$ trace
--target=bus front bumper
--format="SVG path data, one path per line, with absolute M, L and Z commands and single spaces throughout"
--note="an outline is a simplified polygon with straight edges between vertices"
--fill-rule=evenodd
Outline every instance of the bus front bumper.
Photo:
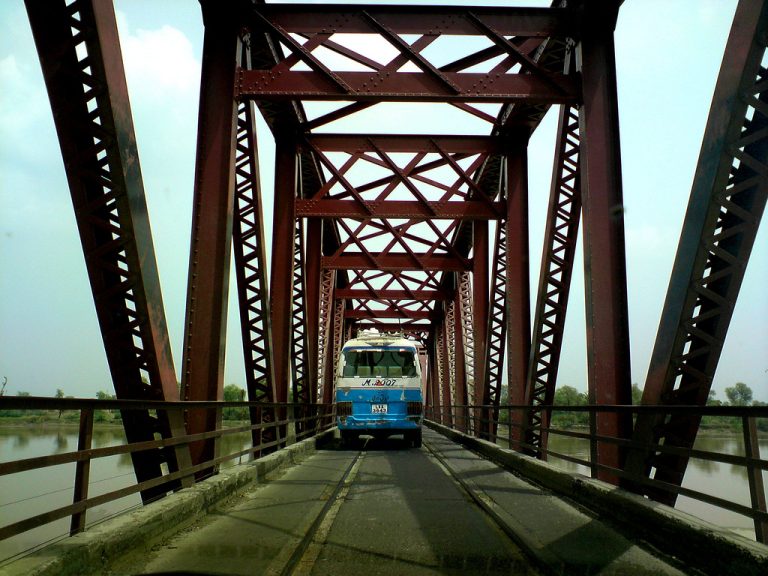
M 337 425 L 340 430 L 355 430 L 359 431 L 372 430 L 408 430 L 420 428 L 422 421 L 422 417 L 417 415 L 392 418 L 385 418 L 377 415 L 368 417 L 362 416 L 345 416 L 337 417 Z

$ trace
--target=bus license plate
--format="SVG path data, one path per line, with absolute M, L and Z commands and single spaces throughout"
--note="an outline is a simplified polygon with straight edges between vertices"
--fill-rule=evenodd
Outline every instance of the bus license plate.
M 387 404 L 372 404 L 372 414 L 387 414 Z

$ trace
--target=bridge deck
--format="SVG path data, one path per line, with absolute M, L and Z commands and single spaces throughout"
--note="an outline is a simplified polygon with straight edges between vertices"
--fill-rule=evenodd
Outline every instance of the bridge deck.
M 368 442 L 350 450 L 333 445 L 319 451 L 272 482 L 255 486 L 221 509 L 147 553 L 143 552 L 110 567 L 108 574 L 145 574 L 186 571 L 207 574 L 472 574 L 502 573 L 525 574 L 682 574 L 678 570 L 613 531 L 609 526 L 431 431 L 425 429 L 425 448 L 409 449 L 397 439 Z

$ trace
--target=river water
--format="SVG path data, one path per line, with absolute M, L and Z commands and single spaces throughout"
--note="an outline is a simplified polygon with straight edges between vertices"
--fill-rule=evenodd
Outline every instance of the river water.
M 72 502 L 75 464 L 69 464 L 0 477 L 0 527 Z M 73 428 L 0 428 L 0 462 L 73 451 L 77 450 L 77 431 Z M 690 460 L 683 486 L 749 506 L 750 502 L 745 469 L 727 464 L 696 460 Z M 96 459 L 91 464 L 89 496 L 94 496 L 132 485 L 135 481 L 129 455 Z M 37 546 L 65 536 L 69 529 L 69 517 L 0 542 L 0 562 Z M 677 508 L 721 526 L 728 527 L 750 538 L 755 538 L 751 519 L 681 496 Z M 744 455 L 744 446 L 740 435 L 705 435 L 697 439 L 696 448 L 725 454 Z M 140 497 L 136 494 L 87 510 L 88 526 L 140 505 Z M 589 445 L 583 440 L 551 436 L 550 450 L 584 459 L 588 459 Z M 93 448 L 124 444 L 124 434 L 121 428 L 96 428 L 93 435 Z M 245 449 L 249 443 L 248 433 L 224 437 L 223 455 Z M 565 461 L 553 458 L 549 461 L 567 470 L 589 474 L 587 468 Z M 759 443 L 763 457 L 768 453 L 768 438 Z M 234 465 L 238 462 L 230 462 L 223 467 Z M 768 474 L 765 479 L 768 486 Z

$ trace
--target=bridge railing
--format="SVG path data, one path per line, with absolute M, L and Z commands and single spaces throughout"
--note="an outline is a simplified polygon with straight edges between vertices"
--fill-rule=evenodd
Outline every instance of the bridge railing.
M 601 470 L 613 476 L 621 486 L 645 495 L 668 493 L 685 497 L 745 516 L 753 521 L 756 540 L 768 544 L 768 513 L 763 475 L 768 469 L 768 461 L 760 456 L 760 440 L 768 439 L 768 406 L 675 406 L 564 406 L 538 407 L 503 405 L 499 407 L 458 405 L 448 407 L 437 405 L 426 408 L 425 417 L 443 425 L 540 459 L 567 462 L 580 466 L 595 479 Z M 601 446 L 617 446 L 626 454 L 635 449 L 649 456 L 649 462 L 658 457 L 671 455 L 706 462 L 728 464 L 742 471 L 748 482 L 750 505 L 723 498 L 719 487 L 713 487 L 714 494 L 657 480 L 649 475 L 632 474 L 626 470 L 605 466 L 597 461 L 596 454 Z M 744 454 L 730 454 L 677 446 L 642 443 L 630 439 L 613 437 L 596 433 L 594 423 L 597 415 L 611 413 L 630 413 L 633 417 L 642 412 L 656 414 L 661 424 L 673 414 L 699 419 L 714 430 L 725 431 L 743 440 Z M 587 457 L 560 452 L 551 448 L 547 438 L 555 437 L 575 439 L 584 442 L 590 449 L 582 451 Z M 533 434 L 529 422 L 541 422 Z M 531 418 L 537 412 L 540 418 Z
M 87 510 L 155 487 L 168 485 L 167 493 L 180 483 L 188 485 L 194 482 L 195 475 L 203 471 L 217 470 L 221 464 L 232 460 L 253 459 L 326 430 L 334 425 L 334 408 L 330 405 L 316 404 L 312 405 L 244 402 L 161 402 L 30 397 L 6 397 L 0 397 L 0 414 L 6 423 L 14 420 L 25 423 L 57 423 L 62 413 L 79 412 L 78 424 L 78 450 L 15 460 L 6 460 L 7 454 L 0 455 L 0 477 L 66 464 L 75 464 L 75 472 L 72 504 L 55 508 L 5 525 L 0 520 L 0 541 L 71 516 L 70 535 L 84 530 Z M 105 447 L 93 448 L 91 444 L 95 417 L 134 410 L 166 411 L 177 410 L 208 410 L 221 411 L 229 408 L 239 409 L 247 421 L 250 408 L 260 415 L 278 415 L 277 419 L 266 417 L 256 422 L 231 422 L 217 430 L 203 433 L 156 439 L 151 441 L 131 442 Z M 95 496 L 89 496 L 89 471 L 92 461 L 111 456 L 130 455 L 136 452 L 168 449 L 212 438 L 219 439 L 234 435 L 247 436 L 252 440 L 240 445 L 232 452 L 218 454 L 215 458 L 178 470 L 169 470 L 161 476 Z M 265 441 L 256 443 L 253 438 L 261 438 Z M 115 416 L 117 422 L 122 418 Z

